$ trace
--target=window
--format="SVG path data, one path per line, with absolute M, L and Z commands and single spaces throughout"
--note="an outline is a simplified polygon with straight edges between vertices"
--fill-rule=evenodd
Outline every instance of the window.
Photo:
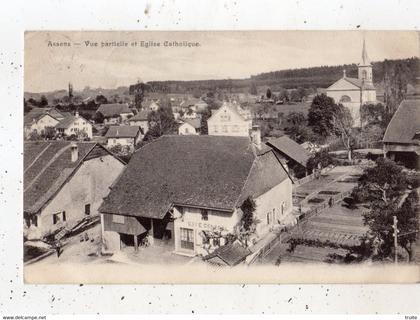
M 208 219 L 208 210 L 204 209 L 201 209 L 201 216 L 202 220 L 203 220 L 207 221 Z
M 271 221 L 270 217 L 271 219 L 270 214 L 272 213 L 268 212 L 266 215 L 267 223 L 268 226 L 270 223 L 270 219 Z
M 224 132 L 228 132 L 227 127 L 228 126 L 224 125 L 222 127 L 222 131 Z
M 189 250 L 193 250 L 194 248 L 193 230 L 191 229 L 184 228 L 180 228 L 181 238 L 181 248 Z
M 33 215 L 31 220 L 32 224 L 36 227 L 38 227 L 38 217 L 37 215 Z
M 90 215 L 91 211 L 90 208 L 91 210 L 91 205 L 90 204 L 86 204 L 85 207 L 85 215 Z
M 60 214 L 62 213 L 57 213 L 53 214 L 53 223 L 54 225 L 58 223 L 60 220 Z
M 185 128 L 185 133 L 189 133 L 189 132 L 188 128 Z
M 273 223 L 277 222 L 276 221 L 276 218 L 275 209 L 273 209 L 272 214 L 273 219 Z
M 214 128 L 214 132 L 217 133 L 218 131 L 218 126 L 215 125 Z
M 125 221 L 124 216 L 120 215 L 117 215 L 113 214 L 112 217 L 112 222 L 122 224 L 124 224 Z
M 238 132 L 239 130 L 239 129 L 238 125 L 234 125 L 233 128 L 233 132 Z
M 220 238 L 215 238 L 211 239 L 213 240 L 213 246 L 218 247 L 220 246 Z
M 64 210 L 62 213 L 62 217 L 63 221 L 66 221 L 66 213 Z

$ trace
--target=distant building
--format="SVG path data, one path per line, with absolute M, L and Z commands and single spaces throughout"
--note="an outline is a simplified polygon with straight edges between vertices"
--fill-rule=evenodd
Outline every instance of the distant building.
M 141 141 L 144 136 L 141 127 L 137 126 L 110 126 L 105 136 L 107 139 L 107 148 L 111 148 L 117 145 L 121 145 L 123 147 L 128 147 L 132 150 L 134 150 L 136 144 Z
M 252 123 L 251 114 L 249 114 L 238 106 L 225 102 L 220 108 L 216 110 L 212 110 L 212 116 L 207 120 L 208 128 L 208 135 L 231 136 L 242 136 L 244 137 L 249 136 L 250 129 L 252 129 Z
M 93 135 L 92 131 L 93 125 L 89 121 L 82 117 L 77 112 L 73 117 L 72 115 L 67 117 L 58 123 L 55 127 L 58 133 L 66 136 L 70 136 L 74 135 L 82 139 L 87 138 L 92 139 Z
M 133 126 L 137 126 L 141 127 L 142 130 L 145 135 L 148 132 L 149 128 L 148 117 L 151 111 L 141 110 L 134 116 L 132 117 L 128 120 L 129 125 Z
M 97 110 L 97 112 L 101 113 L 104 117 L 104 124 L 116 124 L 124 122 L 134 115 L 132 111 L 129 107 L 127 103 L 112 103 L 110 104 L 101 104 Z
M 248 137 L 222 137 L 206 136 L 163 136 L 139 149 L 132 157 L 126 169 L 118 179 L 100 209 L 103 223 L 103 238 L 109 248 L 117 250 L 122 246 L 136 246 L 148 235 L 154 239 L 154 244 L 164 245 L 176 253 L 189 256 L 200 254 L 205 255 L 224 245 L 228 236 L 233 233 L 241 222 L 242 214 L 241 206 L 248 197 L 253 198 L 256 204 L 255 218 L 259 221 L 256 227 L 257 236 L 261 237 L 277 225 L 289 220 L 292 210 L 292 182 L 287 173 L 270 148 L 262 145 L 260 150 Z
M 362 58 L 358 66 L 358 78 L 351 78 L 346 76 L 345 69 L 343 72 L 343 77 L 326 89 L 326 94 L 334 99 L 336 103 L 341 103 L 350 110 L 353 118 L 355 127 L 361 127 L 360 112 L 360 108 L 365 104 L 377 102 L 376 91 L 373 81 L 372 66 L 368 57 L 365 44 L 363 40 Z
M 146 111 L 155 111 L 159 110 L 160 106 L 159 105 L 159 100 L 155 100 L 154 99 L 150 100 L 147 100 L 143 102 L 142 103 L 142 109 Z
M 73 225 L 85 217 L 98 214 L 98 208 L 103 199 L 108 193 L 111 185 L 124 168 L 124 163 L 115 157 L 99 144 L 87 142 L 56 141 L 50 142 L 44 141 L 24 142 L 24 224 L 28 237 L 35 238 L 41 238 L 65 226 Z
M 403 163 L 406 167 L 414 169 L 420 170 L 420 100 L 404 100 L 399 106 L 387 127 L 383 140 L 384 156 L 398 162 Z
M 200 133 L 201 124 L 201 120 L 200 118 L 196 118 L 194 119 L 189 119 L 183 120 L 183 123 L 179 126 L 178 130 L 178 134 L 181 135 L 199 135 Z

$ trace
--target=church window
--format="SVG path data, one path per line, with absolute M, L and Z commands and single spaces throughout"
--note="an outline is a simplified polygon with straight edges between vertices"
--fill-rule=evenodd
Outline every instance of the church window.
M 343 95 L 340 99 L 340 102 L 343 103 L 347 102 L 351 102 L 351 98 L 347 95 Z

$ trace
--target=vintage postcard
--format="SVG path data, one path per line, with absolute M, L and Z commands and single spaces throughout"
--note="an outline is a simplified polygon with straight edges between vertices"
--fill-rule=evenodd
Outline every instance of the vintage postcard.
M 26 283 L 405 283 L 420 281 L 419 183 L 420 171 L 420 114 L 419 33 L 415 31 L 263 31 L 125 32 L 29 31 L 25 33 L 24 71 L 24 192 L 23 219 L 24 275 Z

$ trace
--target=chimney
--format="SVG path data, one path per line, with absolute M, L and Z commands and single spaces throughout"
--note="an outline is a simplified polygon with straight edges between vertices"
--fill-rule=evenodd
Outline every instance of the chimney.
M 79 112 L 77 110 L 75 113 L 76 118 L 77 117 L 79 117 Z
M 77 161 L 78 159 L 78 147 L 76 143 L 72 143 L 70 147 L 71 151 L 71 162 L 73 163 Z
M 347 70 L 343 69 L 343 78 L 346 78 L 346 71 Z
M 261 133 L 260 129 L 258 125 L 253 125 L 251 131 L 251 140 L 256 146 L 259 150 L 261 147 Z

